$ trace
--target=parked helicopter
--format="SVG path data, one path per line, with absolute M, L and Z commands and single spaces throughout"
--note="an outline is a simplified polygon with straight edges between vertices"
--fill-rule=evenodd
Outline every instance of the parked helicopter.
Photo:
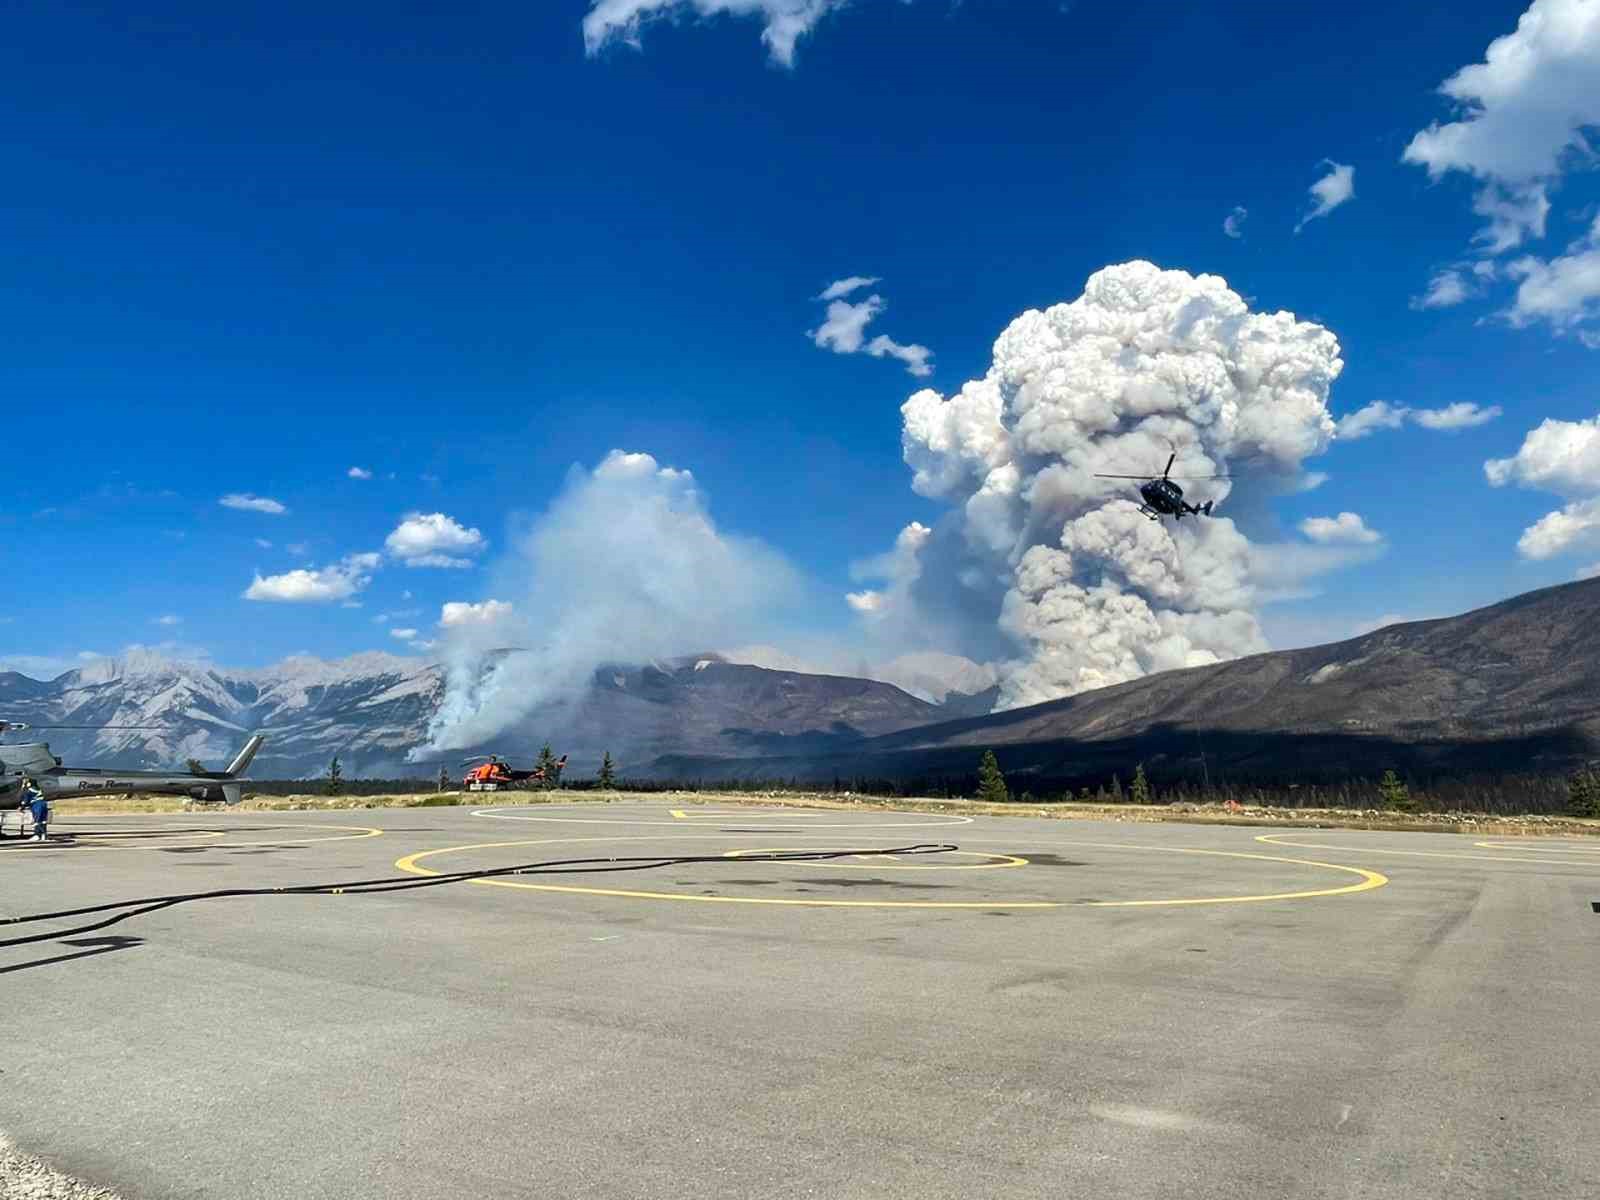
M 545 782 L 547 775 L 545 767 L 536 767 L 531 770 L 514 770 L 502 757 L 492 755 L 476 756 L 464 760 L 463 765 L 472 766 L 463 779 L 463 789 L 469 791 L 495 791 L 523 784 L 539 785 Z M 568 758 L 564 754 L 553 766 L 553 776 L 558 780 Z
M 1210 516 L 1214 501 L 1208 501 L 1201 505 L 1185 503 L 1181 486 L 1168 475 L 1178 452 L 1174 450 L 1160 477 L 1136 475 L 1096 474 L 1096 478 L 1135 479 L 1146 480 L 1138 489 L 1143 501 L 1139 507 L 1139 512 L 1158 522 L 1165 516 L 1171 516 L 1180 521 L 1183 515 Z M 1227 475 L 1186 477 L 1191 480 L 1198 479 L 1226 479 Z
M 68 766 L 51 753 L 47 742 L 0 744 L 0 809 L 19 805 L 22 779 L 31 777 L 48 802 L 75 796 L 115 793 L 148 793 L 182 795 L 198 800 L 239 804 L 243 794 L 239 780 L 266 739 L 260 734 L 253 734 L 224 771 L 175 772 L 171 771 L 124 770 Z M 25 723 L 0 721 L 0 734 L 33 728 Z M 79 727 L 71 726 L 41 726 L 37 728 L 125 728 L 112 726 Z

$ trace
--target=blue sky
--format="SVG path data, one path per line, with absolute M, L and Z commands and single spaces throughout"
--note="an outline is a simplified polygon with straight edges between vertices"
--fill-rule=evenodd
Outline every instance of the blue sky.
M 988 369 L 994 338 L 1023 310 L 1074 299 L 1095 270 L 1133 259 L 1222 278 L 1256 310 L 1288 310 L 1335 332 L 1346 364 L 1328 403 L 1337 418 L 1379 401 L 1412 409 L 1498 405 L 1498 418 L 1448 432 L 1407 424 L 1334 446 L 1305 464 L 1328 481 L 1273 502 L 1285 538 L 1305 519 L 1354 512 L 1383 537 L 1375 558 L 1308 581 L 1305 596 L 1259 610 L 1274 645 L 1331 639 L 1385 615 L 1441 615 L 1570 578 L 1600 555 L 1580 538 L 1542 559 L 1518 552 L 1519 537 L 1576 490 L 1488 484 L 1484 461 L 1513 455 L 1540 421 L 1594 419 L 1600 352 L 1583 344 L 1596 296 L 1571 289 L 1516 327 L 1513 261 L 1577 254 L 1600 199 L 1596 172 L 1565 162 L 1549 179 L 1545 232 L 1486 255 L 1472 203 L 1486 176 L 1401 161 L 1416 134 L 1455 112 L 1437 87 L 1517 26 L 1526 3 L 1347 4 L 1336 22 L 1258 4 L 859 1 L 823 14 L 785 65 L 760 40 L 764 20 L 613 0 L 611 10 L 661 17 L 586 54 L 586 2 L 473 6 L 145 3 L 135 12 L 58 0 L 12 7 L 0 62 L 11 131 L 0 217 L 0 376 L 15 459 L 0 521 L 11 583 L 0 611 L 0 657 L 38 669 L 144 642 L 250 667 L 292 654 L 405 649 L 392 625 L 429 634 L 445 601 L 483 601 L 516 524 L 550 505 L 570 471 L 621 447 L 691 472 L 722 530 L 765 541 L 832 600 L 809 618 L 817 634 L 850 635 L 851 564 L 884 551 L 907 521 L 936 522 L 946 506 L 912 493 L 900 445 L 902 401 L 925 384 L 947 395 Z M 918 380 L 896 358 L 826 352 L 806 336 L 823 321 L 822 288 L 851 275 L 873 276 L 887 307 L 867 331 L 929 348 L 933 374 Z M 443 514 L 486 544 L 457 541 L 457 566 L 411 566 L 385 543 L 408 513 Z M 254 581 L 346 562 L 351 591 L 317 603 L 245 598 Z M 1444 308 L 1416 306 L 1439 270 L 1496 263 L 1480 294 Z M 1331 162 L 1353 168 L 1354 196 L 1295 232 Z M 219 504 L 232 494 L 275 500 L 281 514 Z M 1235 239 L 1222 226 L 1236 206 L 1247 210 Z

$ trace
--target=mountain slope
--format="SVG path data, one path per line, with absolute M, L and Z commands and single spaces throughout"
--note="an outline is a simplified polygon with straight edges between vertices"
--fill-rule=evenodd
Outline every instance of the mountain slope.
M 142 650 L 117 659 L 103 659 L 44 683 L 15 673 L 0 674 L 0 717 L 33 725 L 88 725 L 86 730 L 40 729 L 56 753 L 71 762 L 139 767 L 180 765 L 190 756 L 212 764 L 228 759 L 253 729 L 269 735 L 252 773 L 258 778 L 301 777 L 320 773 L 336 753 L 348 775 L 432 775 L 441 762 L 454 777 L 461 758 L 475 751 L 497 751 L 517 761 L 530 760 L 545 741 L 568 755 L 575 773 L 591 770 L 608 750 L 623 771 L 639 772 L 648 761 L 665 754 L 730 755 L 828 749 L 929 722 L 952 712 L 879 682 L 731 664 L 714 654 L 642 667 L 607 667 L 597 672 L 584 692 L 537 708 L 490 745 L 453 750 L 419 765 L 406 759 L 421 744 L 444 691 L 440 668 L 404 657 L 368 653 L 337 662 L 298 657 L 261 671 L 233 671 L 166 659 Z
M 896 776 L 969 771 L 980 747 L 1013 748 L 1002 762 L 1066 779 L 1117 769 L 1141 758 L 1187 763 L 1199 770 L 1202 749 L 1217 764 L 1258 772 L 1358 770 L 1364 757 L 1478 769 L 1526 770 L 1533 762 L 1581 759 L 1600 750 L 1600 579 L 1544 589 L 1453 618 L 1396 625 L 1336 644 L 1252 656 L 1222 664 L 1174 671 L 1040 705 L 894 733 L 811 763 L 767 761 L 723 765 L 679 761 L 659 764 L 666 773 L 827 777 L 835 774 Z

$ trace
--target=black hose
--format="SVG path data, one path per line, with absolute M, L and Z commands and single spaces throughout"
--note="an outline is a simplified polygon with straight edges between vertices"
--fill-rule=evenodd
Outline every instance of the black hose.
M 949 844 L 918 844 L 906 847 L 831 850 L 762 851 L 750 853 L 661 857 L 617 857 L 556 860 L 422 877 L 391 876 L 337 883 L 211 891 L 138 898 L 45 913 L 0 918 L 0 926 L 17 925 L 125 910 L 104 920 L 67 930 L 0 940 L 0 949 L 56 940 L 102 930 L 131 918 L 192 901 L 280 895 L 323 895 L 368 894 L 410 890 L 509 875 L 560 874 L 644 870 L 692 864 L 743 864 L 767 862 L 819 862 L 844 857 L 946 853 L 958 848 Z

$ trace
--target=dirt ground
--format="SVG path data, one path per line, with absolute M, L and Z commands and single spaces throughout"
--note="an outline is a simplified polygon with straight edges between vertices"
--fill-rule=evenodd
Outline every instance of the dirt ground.
M 567 791 L 556 790 L 351 796 L 299 795 L 249 795 L 234 812 L 345 811 L 397 808 L 468 806 L 483 808 L 537 804 L 607 803 L 644 801 L 682 805 L 778 805 L 812 809 L 956 812 L 972 815 L 1202 824 L 1255 825 L 1275 827 L 1330 827 L 1394 831 L 1447 832 L 1517 836 L 1560 834 L 1600 835 L 1600 821 L 1535 814 L 1508 816 L 1463 812 L 1394 813 L 1375 809 L 1294 809 L 1213 804 L 1119 805 L 1081 802 L 995 805 L 960 799 L 888 798 L 852 794 L 769 792 L 736 793 Z M 58 816 L 194 812 L 217 808 L 178 797 L 148 796 L 129 797 L 105 796 L 56 802 L 52 809 Z

